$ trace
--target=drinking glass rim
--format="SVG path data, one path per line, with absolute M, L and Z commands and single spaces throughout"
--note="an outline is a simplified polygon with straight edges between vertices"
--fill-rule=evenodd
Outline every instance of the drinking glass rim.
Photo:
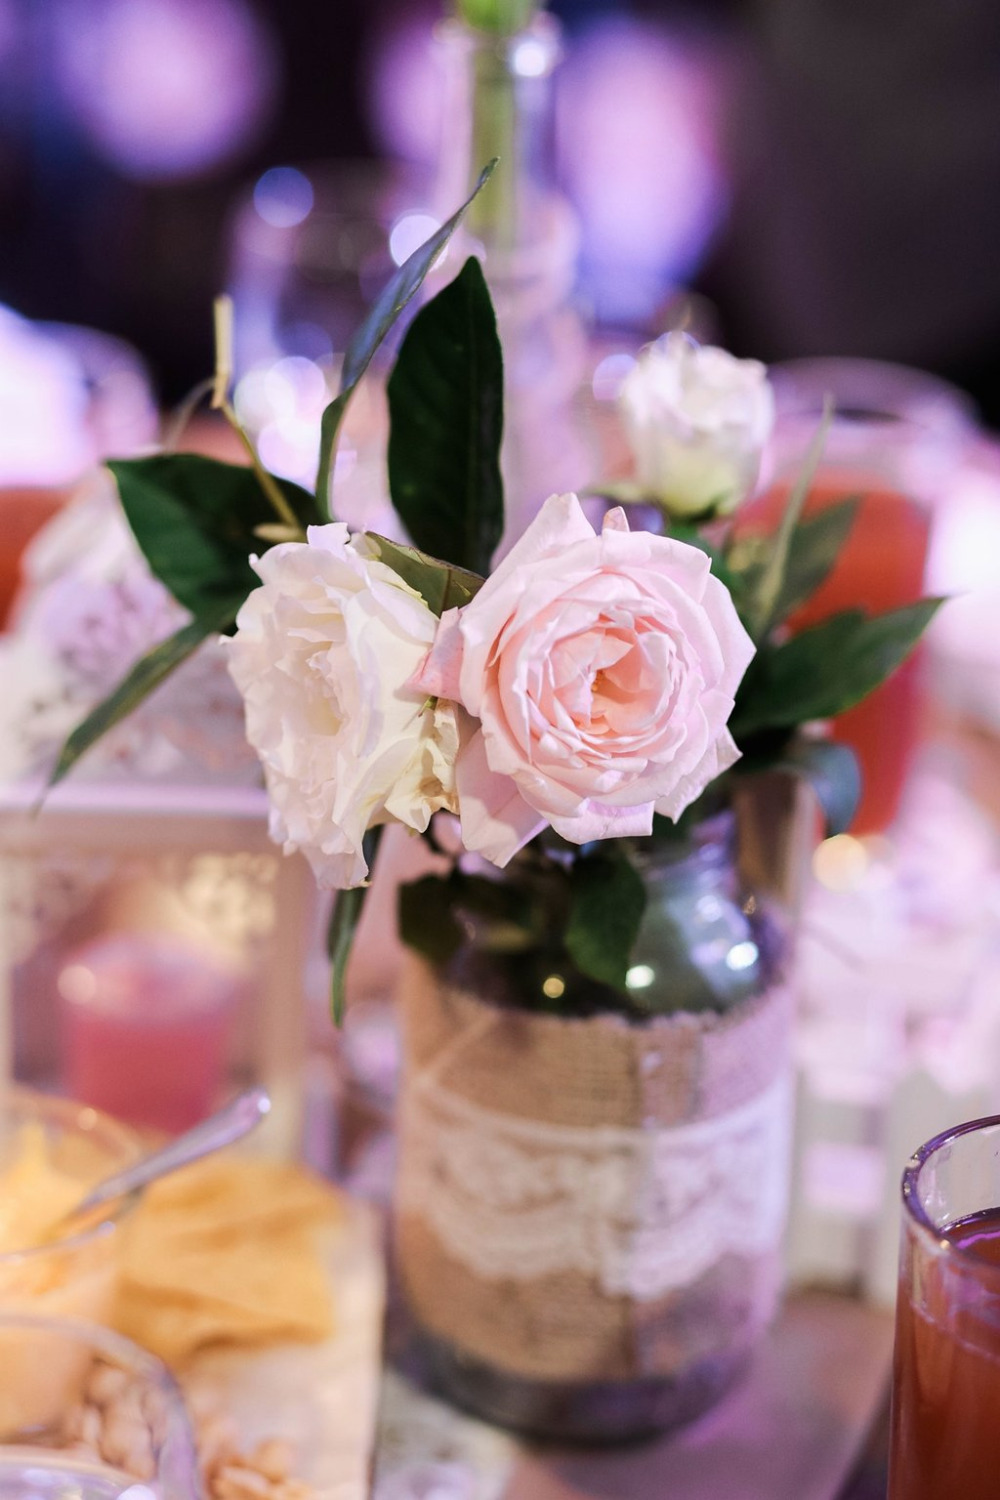
M 918 431 L 927 430 L 971 433 L 979 420 L 976 404 L 962 388 L 939 376 L 904 363 L 847 356 L 815 356 L 782 361 L 769 366 L 769 374 L 775 387 L 779 418 L 801 419 L 821 414 L 827 389 L 836 391 L 839 377 L 839 398 L 834 414 L 849 420 L 863 407 L 868 408 L 873 427 L 880 420 L 883 425 L 910 426 Z
M 904 1211 L 913 1227 L 932 1238 L 938 1251 L 956 1256 L 988 1270 L 995 1279 L 1000 1280 L 1000 1265 L 982 1254 L 972 1245 L 959 1244 L 949 1237 L 948 1229 L 939 1229 L 930 1217 L 920 1200 L 918 1189 L 920 1173 L 926 1164 L 937 1151 L 966 1135 L 991 1128 L 1000 1130 L 1000 1114 L 974 1119 L 946 1129 L 917 1148 L 910 1158 L 901 1178 L 901 1193 Z
M 112 1137 L 117 1137 L 123 1147 L 130 1144 L 133 1149 L 124 1153 L 124 1161 L 134 1160 L 141 1152 L 138 1136 L 125 1124 L 97 1108 L 57 1095 L 48 1095 L 19 1084 L 12 1084 L 4 1091 L 4 1101 L 0 1101 L 0 1115 L 6 1106 L 24 1110 L 26 1114 L 51 1123 L 68 1132 L 85 1135 L 97 1129 Z M 54 1239 L 37 1244 L 0 1251 L 0 1272 L 12 1270 L 56 1254 L 62 1255 L 109 1236 L 138 1203 L 143 1189 L 136 1189 L 103 1207 L 97 1220 Z M 86 1189 L 81 1184 L 81 1198 Z
M 100 1355 L 126 1368 L 167 1392 L 185 1410 L 181 1387 L 169 1368 L 159 1357 L 116 1330 L 90 1320 L 69 1315 L 38 1313 L 22 1309 L 0 1307 L 0 1332 L 13 1330 L 49 1334 L 88 1345 Z

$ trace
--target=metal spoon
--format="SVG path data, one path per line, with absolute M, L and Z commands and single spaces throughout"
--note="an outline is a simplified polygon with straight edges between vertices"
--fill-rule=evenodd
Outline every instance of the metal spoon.
M 240 1093 L 213 1114 L 160 1149 L 145 1156 L 97 1184 L 60 1222 L 59 1228 L 107 1202 L 122 1197 L 155 1180 L 239 1140 L 257 1126 L 270 1109 L 271 1101 L 264 1088 L 254 1087 Z

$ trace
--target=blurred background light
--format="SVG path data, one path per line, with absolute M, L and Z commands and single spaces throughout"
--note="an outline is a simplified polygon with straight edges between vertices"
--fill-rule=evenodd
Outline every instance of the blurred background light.
M 253 200 L 256 211 L 265 222 L 276 228 L 291 228 L 303 223 L 313 208 L 315 195 L 310 179 L 300 170 L 287 166 L 278 166 L 266 170 L 258 180 L 253 191 Z
M 38 328 L 0 305 L 0 485 L 32 485 L 63 484 L 76 479 L 96 455 L 86 426 L 87 398 L 82 369 L 68 350 Z
M 250 147 L 267 124 L 275 97 L 278 68 L 274 39 L 258 13 L 243 0 L 65 0 L 53 13 L 57 72 L 65 98 L 95 150 L 125 176 L 145 180 L 181 178 L 211 171 Z
M 728 192 L 716 145 L 724 70 L 714 54 L 671 35 L 664 27 L 616 15 L 594 23 L 570 45 L 559 94 L 559 140 L 565 145 L 560 166 L 566 189 L 582 221 L 584 282 L 598 314 L 608 321 L 647 323 L 672 286 L 690 277 L 699 267 L 725 214 Z
M 441 8 L 433 4 L 418 4 L 385 18 L 381 27 L 377 23 L 371 36 L 367 90 L 367 109 L 373 133 L 383 152 L 390 157 L 428 167 L 435 161 L 441 144 L 441 83 L 434 57 L 433 30 Z
M 601 359 L 596 366 L 592 378 L 592 391 L 595 399 L 599 401 L 612 401 L 616 400 L 626 377 L 636 364 L 635 356 L 626 352 L 614 352 Z
M 440 225 L 440 221 L 432 216 L 418 211 L 403 214 L 393 225 L 389 237 L 389 251 L 392 259 L 396 265 L 402 265 L 415 250 L 436 232 Z
M 517 43 L 513 50 L 512 61 L 512 71 L 526 77 L 543 77 L 550 67 L 550 49 L 536 38 L 527 37 Z
M 304 357 L 292 355 L 251 369 L 239 380 L 234 393 L 234 404 L 241 421 L 255 434 L 260 457 L 266 466 L 283 476 L 310 486 L 315 477 L 318 451 L 317 436 L 321 415 L 330 395 L 326 372 L 317 363 Z
M 984 0 L 962 10 L 930 6 L 920 27 L 870 6 L 861 16 L 823 0 L 710 0 L 549 0 L 564 29 L 564 61 L 556 74 L 556 190 L 569 198 L 581 224 L 579 307 L 585 319 L 622 339 L 653 337 L 675 322 L 679 301 L 709 315 L 687 325 L 709 340 L 772 361 L 821 353 L 896 360 L 933 369 L 974 392 L 992 422 L 1000 412 L 999 306 L 990 248 L 998 239 L 1000 120 L 994 13 Z M 384 236 L 406 213 L 427 209 L 442 151 L 446 89 L 435 27 L 448 8 L 441 0 L 0 0 L 0 299 L 32 316 L 104 328 L 138 346 L 150 359 L 166 400 L 177 400 L 212 362 L 208 308 L 231 263 L 233 208 L 258 187 L 248 209 L 262 234 L 303 238 L 281 252 L 302 271 L 297 307 L 277 309 L 278 323 L 324 326 L 336 349 L 391 265 Z M 546 61 L 536 39 L 524 36 L 514 61 L 530 85 Z M 322 357 L 322 341 L 308 334 L 263 352 Z M 345 315 L 333 328 L 329 313 L 334 278 Z M 356 239 L 365 202 L 370 220 L 363 246 Z M 383 233 L 377 247 L 366 236 L 372 223 Z

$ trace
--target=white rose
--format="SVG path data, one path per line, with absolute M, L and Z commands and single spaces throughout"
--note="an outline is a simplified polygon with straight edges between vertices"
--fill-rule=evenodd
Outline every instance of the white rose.
M 435 810 L 455 810 L 454 763 L 458 747 L 455 708 L 449 704 L 429 705 L 426 693 L 408 685 L 435 637 L 438 621 L 420 596 L 374 556 L 362 537 L 351 538 L 344 523 L 309 528 L 308 542 L 276 545 L 254 564 L 263 585 L 250 594 L 237 617 L 237 631 L 229 646 L 231 673 L 245 701 L 247 736 L 263 763 L 271 804 L 271 834 L 289 852 L 298 848 L 306 855 L 321 886 L 343 889 L 364 883 L 368 872 L 361 845 L 367 829 L 392 821 L 423 832 Z
M 647 348 L 624 381 L 619 400 L 635 459 L 637 482 L 645 495 L 658 501 L 670 513 L 679 517 L 731 514 L 756 484 L 762 451 L 774 423 L 774 399 L 764 366 L 756 360 L 740 360 L 720 348 L 700 346 L 687 335 L 675 331 Z

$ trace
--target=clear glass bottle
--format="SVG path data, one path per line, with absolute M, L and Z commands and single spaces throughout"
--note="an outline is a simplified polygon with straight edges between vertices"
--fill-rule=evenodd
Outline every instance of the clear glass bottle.
M 576 488 L 593 471 L 592 447 L 573 405 L 587 366 L 587 337 L 571 300 L 579 245 L 578 223 L 570 206 L 556 189 L 553 144 L 553 79 L 561 54 L 560 28 L 553 17 L 543 12 L 512 36 L 481 30 L 454 18 L 441 23 L 436 35 L 443 96 L 441 145 L 433 197 L 438 215 L 444 219 L 464 199 L 487 161 L 498 159 L 492 179 L 470 208 L 464 230 L 440 274 L 442 282 L 451 278 L 462 256 L 480 253 L 496 308 L 505 352 L 506 412 L 503 465 L 507 496 L 507 538 L 518 537 L 548 494 Z

